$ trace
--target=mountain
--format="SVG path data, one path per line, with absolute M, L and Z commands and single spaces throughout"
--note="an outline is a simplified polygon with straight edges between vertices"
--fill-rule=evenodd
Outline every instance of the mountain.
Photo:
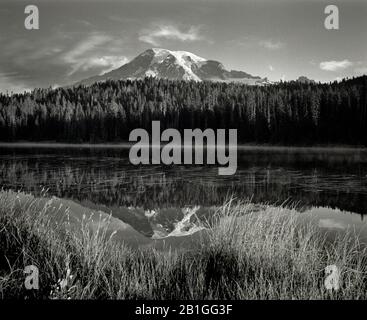
M 88 200 L 79 201 L 73 200 L 78 204 L 93 211 L 109 212 L 114 217 L 129 225 L 135 230 L 146 237 L 154 239 L 161 239 L 169 237 L 176 237 L 189 235 L 194 233 L 203 229 L 198 219 L 206 218 L 213 215 L 215 208 L 213 207 L 186 207 L 158 208 L 154 210 L 146 210 L 141 207 L 107 206 L 100 204 L 96 204 Z
M 262 85 L 267 83 L 266 79 L 257 76 L 253 76 L 245 72 L 232 70 L 228 71 L 220 62 L 203 58 L 189 52 L 183 51 L 173 51 L 165 49 L 153 48 L 145 51 L 128 63 L 119 68 L 102 75 L 96 76 L 83 80 L 76 84 L 89 85 L 98 82 L 107 80 L 136 79 L 152 76 L 152 77 L 176 80 L 189 80 L 200 81 L 207 80 L 212 81 L 235 82 L 242 82 L 248 84 L 257 84 Z
M 314 80 L 310 79 L 305 76 L 301 76 L 295 81 L 297 82 L 305 84 L 312 84 L 317 83 Z

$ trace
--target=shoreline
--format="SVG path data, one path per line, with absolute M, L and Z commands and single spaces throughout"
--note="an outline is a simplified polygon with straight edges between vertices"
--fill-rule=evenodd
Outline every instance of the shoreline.
M 0 231 L 0 246 L 4 248 L 0 262 L 0 271 L 3 278 L 1 285 L 3 296 L 12 299 L 24 299 L 31 294 L 24 289 L 24 266 L 32 265 L 39 268 L 41 288 L 31 292 L 33 299 L 92 299 L 199 300 L 236 300 L 291 299 L 295 300 L 316 299 L 366 299 L 366 250 L 350 231 L 328 243 L 317 227 L 310 224 L 302 226 L 297 225 L 298 212 L 282 208 L 267 208 L 261 212 L 253 212 L 247 203 L 225 203 L 219 207 L 214 221 L 206 230 L 206 238 L 198 237 L 197 250 L 183 251 L 172 250 L 160 251 L 149 245 L 132 249 L 123 242 L 117 241 L 119 236 L 128 232 L 132 239 L 137 234 L 121 221 L 114 227 L 114 218 L 94 212 L 84 212 L 79 205 L 64 200 L 64 204 L 58 199 L 36 202 L 30 198 L 24 205 L 16 195 L 0 193 L 0 223 L 5 226 Z M 321 272 L 330 266 L 336 266 L 341 275 L 341 288 L 336 297 L 324 284 L 325 275 Z M 69 214 L 58 219 L 58 210 L 66 210 Z M 79 228 L 73 227 L 73 221 L 80 221 Z M 63 287 L 59 287 L 62 279 Z
M 252 151 L 260 150 L 261 151 L 322 151 L 353 152 L 357 151 L 362 152 L 367 152 L 367 147 L 363 146 L 343 145 L 316 145 L 310 146 L 304 145 L 304 146 L 259 144 L 238 144 L 237 149 L 241 151 L 245 150 Z M 96 148 L 126 149 L 131 147 L 136 143 L 130 142 L 102 143 L 79 143 L 57 142 L 50 141 L 40 142 L 17 141 L 15 142 L 0 142 L 0 148 L 30 148 L 34 147 L 41 148 L 89 148 L 91 149 Z M 204 146 L 200 145 L 200 147 L 208 147 Z M 162 147 L 165 144 L 161 144 Z M 151 147 L 149 144 L 147 147 Z

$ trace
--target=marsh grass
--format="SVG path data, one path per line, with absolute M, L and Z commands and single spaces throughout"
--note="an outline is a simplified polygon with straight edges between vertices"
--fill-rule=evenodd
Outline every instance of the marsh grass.
M 351 231 L 330 242 L 312 225 L 298 225 L 297 212 L 291 209 L 268 207 L 254 213 L 252 204 L 229 201 L 219 208 L 211 220 L 202 222 L 206 229 L 199 249 L 183 252 L 174 250 L 160 251 L 153 249 L 132 249 L 114 240 L 113 234 L 108 236 L 106 232 L 106 223 L 101 223 L 100 227 L 92 231 L 88 224 L 88 217 L 83 220 L 77 229 L 71 228 L 67 219 L 61 223 L 53 223 L 48 212 L 47 202 L 41 209 L 36 199 L 26 203 L 19 201 L 17 193 L 0 192 L 0 296 L 4 299 L 215 299 L 367 299 L 366 252 Z M 335 293 L 326 290 L 324 284 L 325 277 L 324 270 L 327 265 L 337 265 L 341 271 L 341 289 Z M 24 266 L 33 264 L 40 270 L 40 290 L 27 291 L 24 287 Z

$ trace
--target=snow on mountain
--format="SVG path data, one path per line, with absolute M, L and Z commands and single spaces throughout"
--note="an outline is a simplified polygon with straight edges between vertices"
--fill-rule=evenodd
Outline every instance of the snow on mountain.
M 196 224 L 192 221 L 192 217 L 196 215 L 196 214 L 200 208 L 199 206 L 196 206 L 192 208 L 182 208 L 181 211 L 183 215 L 182 219 L 174 223 L 174 227 L 172 231 L 168 232 L 164 230 L 163 225 L 157 224 L 152 237 L 154 239 L 161 239 L 169 237 L 178 237 L 190 235 L 205 229 L 205 228 Z
M 208 61 L 201 57 L 195 55 L 189 52 L 183 51 L 174 51 L 163 49 L 157 48 L 153 48 L 154 56 L 152 63 L 153 65 L 165 63 L 163 62 L 172 55 L 175 59 L 174 63 L 178 67 L 184 69 L 185 72 L 183 76 L 183 80 L 187 80 L 202 81 L 193 71 L 193 66 L 198 65 L 201 63 Z
M 178 80 L 186 80 L 201 81 L 206 80 L 211 81 L 234 82 L 240 82 L 250 84 L 260 84 L 265 80 L 259 77 L 254 76 L 242 71 L 237 71 L 233 70 L 229 71 L 225 69 L 222 63 L 213 60 L 209 60 L 186 51 L 175 51 L 159 48 L 153 48 L 145 51 L 129 62 L 117 69 L 99 76 L 96 76 L 83 80 L 77 84 L 89 85 L 99 81 L 129 79 L 140 79 L 146 77 L 151 77 Z
M 180 221 L 179 221 L 175 224 L 175 228 L 172 232 L 168 234 L 168 237 L 173 236 L 183 236 L 195 233 L 196 232 L 205 229 L 204 227 L 200 226 L 197 225 L 192 222 L 191 221 L 192 216 L 194 216 L 200 208 L 199 206 L 196 206 L 192 208 L 186 208 L 182 209 L 183 215 L 184 213 L 184 218 Z

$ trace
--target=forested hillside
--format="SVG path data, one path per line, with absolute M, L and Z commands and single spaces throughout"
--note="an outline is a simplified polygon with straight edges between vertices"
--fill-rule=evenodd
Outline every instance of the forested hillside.
M 50 140 L 76 142 L 127 141 L 131 130 L 135 128 L 144 128 L 150 131 L 152 120 L 161 120 L 161 128 L 176 128 L 182 130 L 188 128 L 238 128 L 238 142 L 249 142 L 283 144 L 367 144 L 367 76 L 326 84 L 288 82 L 265 86 L 250 86 L 232 83 L 157 80 L 153 78 L 131 81 L 112 81 L 102 82 L 89 86 L 80 86 L 72 88 L 44 89 L 37 89 L 30 93 L 9 95 L 0 94 L 0 140 L 5 141 L 27 140 L 38 141 Z

